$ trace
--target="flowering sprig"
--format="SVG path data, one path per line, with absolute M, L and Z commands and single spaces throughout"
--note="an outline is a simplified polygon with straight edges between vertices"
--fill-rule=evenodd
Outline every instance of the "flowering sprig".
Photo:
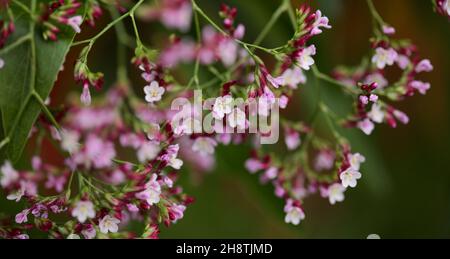
M 371 1 L 367 1 L 374 23 L 370 55 L 356 68 L 338 67 L 331 77 L 319 70 L 315 55 L 321 50 L 310 41 L 332 27 L 327 17 L 305 4 L 295 9 L 289 0 L 283 0 L 253 43 L 245 42 L 245 25 L 237 23 L 239 16 L 237 8 L 222 5 L 219 14 L 222 22 L 216 22 L 193 0 L 163 0 L 157 5 L 144 4 L 144 0 L 140 0 L 130 6 L 126 1 L 96 1 L 57 0 L 42 6 L 37 15 L 28 10 L 31 19 L 38 17 L 44 38 L 57 41 L 61 26 L 70 26 L 77 34 L 83 21 L 93 26 L 104 10 L 109 10 L 114 18 L 92 38 L 75 42 L 72 46 L 85 45 L 74 67 L 75 80 L 82 85 L 81 107 L 76 101 L 61 111 L 48 109 L 44 100 L 37 98 L 47 116 L 39 119 L 33 132 L 37 147 L 32 161 L 32 170 L 17 170 L 6 160 L 0 170 L 0 184 L 10 202 L 22 202 L 26 208 L 0 226 L 0 236 L 7 238 L 27 238 L 30 230 L 40 230 L 55 238 L 157 238 L 162 224 L 168 226 L 183 218 L 184 212 L 193 199 L 175 184 L 180 169 L 187 164 L 199 172 L 213 169 L 215 160 L 214 153 L 218 146 L 251 142 L 254 147 L 244 166 L 251 174 L 258 174 L 261 182 L 273 184 L 275 195 L 284 201 L 285 222 L 297 225 L 306 218 L 303 205 L 308 197 L 318 194 L 333 205 L 343 201 L 348 190 L 355 188 L 362 177 L 361 168 L 367 158 L 351 149 L 351 143 L 340 133 L 347 127 L 357 127 L 369 136 L 376 124 L 385 122 L 394 127 L 400 122 L 406 124 L 410 118 L 391 104 L 416 94 L 425 94 L 431 86 L 419 79 L 420 73 L 433 71 L 431 62 L 418 56 L 416 47 L 406 40 L 394 40 L 395 29 L 384 21 Z M 281 118 L 285 148 L 284 152 L 274 152 L 267 148 L 261 148 L 257 143 L 267 132 L 250 133 L 250 114 L 269 119 L 273 105 L 285 110 L 310 76 L 314 77 L 318 88 L 324 82 L 338 87 L 354 99 L 355 112 L 343 118 L 334 112 L 320 97 L 309 120 Z M 112 28 L 116 28 L 118 41 L 118 59 L 117 84 L 91 107 L 90 87 L 101 89 L 104 74 L 92 72 L 88 66 L 89 55 L 98 39 Z M 146 21 L 158 20 L 169 29 L 185 32 L 195 23 L 196 42 L 181 35 L 170 36 L 161 52 L 144 45 L 136 17 Z M 166 102 L 173 97 L 195 98 L 194 90 L 206 89 L 199 107 L 210 106 L 215 132 L 202 132 L 202 115 L 194 109 L 174 115 Z M 289 41 L 276 49 L 260 46 L 282 14 L 288 15 L 293 25 L 293 34 Z M 127 74 L 128 62 L 138 68 L 145 83 L 140 91 L 133 92 Z M 61 155 L 57 164 L 46 162 L 45 154 L 41 148 L 43 139 L 50 140 Z M 182 63 L 193 64 L 193 73 L 187 83 L 175 76 L 175 69 Z M 1 21 L 1 44 L 12 32 L 13 17 L 8 4 L 2 7 L 11 13 L 7 20 Z M 386 70 L 398 66 L 403 71 L 396 82 L 390 82 L 385 78 Z M 126 225 L 132 220 L 143 222 L 141 232 L 131 232 Z M 436 9 L 442 14 L 449 1 L 436 1 Z M 129 35 L 122 21 L 131 19 L 133 36 Z M 201 82 L 200 72 L 212 74 L 212 80 Z M 127 48 L 134 50 L 134 58 L 127 60 Z M 243 100 L 239 107 L 232 105 L 235 98 Z M 275 66 L 271 67 L 267 55 L 275 61 Z M 257 98 L 257 110 L 251 108 Z M 0 143 L 0 149 L 7 143 L 7 139 Z M 0 58 L 0 69 L 6 64 Z M 232 135 L 222 132 L 233 129 Z

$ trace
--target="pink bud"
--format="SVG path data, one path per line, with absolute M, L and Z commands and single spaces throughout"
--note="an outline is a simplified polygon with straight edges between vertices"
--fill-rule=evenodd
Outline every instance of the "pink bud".
M 80 98 L 81 101 L 84 105 L 89 106 L 91 103 L 91 96 L 88 84 L 84 84 L 83 89 L 83 91 Z

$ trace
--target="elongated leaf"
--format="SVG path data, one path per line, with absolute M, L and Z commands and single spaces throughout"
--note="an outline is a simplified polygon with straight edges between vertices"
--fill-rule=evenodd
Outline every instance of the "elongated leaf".
M 2 150 L 0 154 L 0 159 L 8 158 L 14 161 L 19 159 L 26 143 L 31 129 L 38 116 L 41 111 L 41 107 L 37 99 L 32 96 L 32 92 L 36 92 L 44 101 L 47 98 L 56 81 L 57 75 L 63 63 L 74 37 L 75 33 L 66 27 L 59 36 L 58 42 L 45 41 L 42 36 L 42 32 L 38 25 L 34 26 L 28 14 L 17 7 L 14 11 L 16 15 L 16 31 L 8 42 L 4 50 L 0 50 L 0 56 L 5 62 L 4 68 L 0 70 L 0 107 L 2 123 L 0 136 L 2 140 L 9 137 L 9 142 Z M 27 0 L 22 2 L 31 9 L 32 0 Z M 8 49 L 8 45 L 16 47 Z

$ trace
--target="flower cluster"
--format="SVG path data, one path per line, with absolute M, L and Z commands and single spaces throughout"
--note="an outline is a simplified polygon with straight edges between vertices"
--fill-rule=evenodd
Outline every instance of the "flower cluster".
M 159 224 L 163 223 L 168 226 L 182 218 L 187 205 L 194 200 L 183 193 L 181 188 L 174 185 L 176 178 L 175 170 L 180 169 L 184 162 L 178 158 L 179 144 L 174 144 L 170 127 L 161 128 L 155 122 L 151 130 L 143 120 L 133 116 L 131 120 L 123 120 L 135 114 L 124 100 L 124 92 L 116 90 L 109 93 L 106 103 L 99 106 L 86 108 L 74 107 L 69 109 L 62 121 L 62 130 L 46 127 L 54 141 L 60 142 L 58 148 L 70 155 L 64 160 L 64 167 L 45 163 L 38 153 L 32 160 L 33 171 L 17 171 L 7 160 L 1 168 L 1 186 L 8 194 L 8 199 L 18 202 L 24 198 L 29 205 L 15 217 L 15 221 L 1 236 L 9 238 L 26 237 L 26 232 L 32 229 L 37 229 L 47 233 L 52 237 L 59 238 L 131 237 L 137 235 L 126 230 L 126 223 L 135 220 L 143 220 L 153 231 L 148 230 L 143 237 L 155 238 L 159 232 Z M 116 159 L 126 149 L 134 150 L 137 163 L 123 162 Z M 66 223 L 60 226 L 54 219 L 56 214 L 67 219 Z M 45 187 L 45 193 L 54 193 L 53 197 L 40 196 L 40 186 Z M 73 186 L 76 180 L 79 187 Z
M 267 48 L 259 45 L 275 23 L 272 19 L 253 44 L 245 42 L 246 27 L 238 22 L 237 8 L 222 5 L 219 14 L 222 23 L 216 23 L 192 0 L 163 0 L 154 5 L 138 0 L 132 8 L 129 1 L 59 0 L 42 5 L 39 21 L 46 39 L 57 40 L 63 24 L 78 33 L 83 22 L 80 10 L 86 10 L 86 22 L 93 26 L 103 13 L 102 6 L 115 7 L 107 9 L 123 14 L 92 38 L 74 43 L 74 47 L 86 43 L 74 67 L 75 80 L 82 85 L 81 104 L 73 102 L 62 110 L 48 110 L 37 122 L 30 137 L 36 147 L 31 170 L 17 170 L 6 160 L 0 170 L 0 184 L 10 202 L 19 202 L 26 207 L 11 219 L 0 219 L 0 238 L 28 238 L 31 232 L 39 229 L 54 238 L 157 238 L 162 224 L 168 226 L 179 221 L 193 198 L 184 193 L 182 187 L 175 185 L 180 169 L 189 165 L 195 173 L 211 170 L 215 164 L 215 150 L 220 145 L 250 143 L 252 151 L 244 166 L 252 174 L 259 175 L 261 184 L 273 184 L 275 196 L 284 201 L 285 222 L 297 225 L 306 218 L 303 205 L 310 195 L 319 195 L 333 205 L 343 201 L 347 192 L 358 185 L 365 157 L 351 149 L 350 142 L 340 133 L 345 127 L 358 128 L 369 136 L 377 123 L 386 123 L 393 127 L 399 122 L 407 125 L 409 117 L 389 103 L 427 92 L 431 85 L 420 80 L 421 73 L 433 71 L 431 60 L 420 58 L 416 47 L 407 41 L 394 39 L 395 28 L 385 23 L 368 0 L 375 23 L 370 56 L 356 68 L 339 67 L 333 72 L 334 78 L 320 72 L 314 57 L 320 49 L 310 41 L 331 27 L 327 17 L 305 4 L 294 10 L 289 1 L 283 1 L 273 18 L 285 13 L 290 15 L 294 28 L 291 39 L 278 48 Z M 284 110 L 297 95 L 299 88 L 307 83 L 307 76 L 315 76 L 319 88 L 321 80 L 339 87 L 354 99 L 355 112 L 343 119 L 323 101 L 319 100 L 309 120 L 274 113 L 274 107 Z M 120 65 L 116 84 L 92 106 L 91 87 L 101 90 L 103 83 L 103 73 L 93 73 L 88 66 L 88 56 L 97 39 L 114 26 L 118 26 L 126 17 L 131 19 L 136 45 L 126 29 L 120 32 L 118 58 Z M 170 35 L 161 51 L 147 47 L 140 36 L 136 16 L 145 22 L 159 20 L 166 28 L 186 32 L 195 26 L 196 42 L 187 36 Z M 274 123 L 280 121 L 284 143 L 275 149 L 261 148 L 262 139 L 274 133 L 275 129 L 254 131 L 251 116 Z M 135 50 L 131 62 L 138 70 L 145 84 L 134 93 L 126 68 L 126 46 Z M 198 107 L 177 112 L 167 103 L 172 98 L 197 101 L 195 90 L 205 90 Z M 0 46 L 15 29 L 11 19 L 0 22 Z M 61 156 L 49 158 L 41 148 L 44 140 L 52 143 Z M 194 69 L 189 82 L 177 73 L 183 63 Z M 448 1 L 436 0 L 436 8 L 441 14 L 448 13 Z M 131 231 L 128 222 L 140 221 L 143 229 L 138 233 Z M 397 81 L 390 78 L 392 68 L 402 71 Z M 202 129 L 207 118 L 214 122 L 212 131 Z M 205 74 L 212 74 L 210 81 L 202 82 Z M 202 113 L 201 109 L 211 110 L 210 117 Z M 0 69 L 6 64 L 0 58 Z M 266 56 L 273 58 L 276 64 L 268 60 Z
M 39 18 L 42 26 L 43 34 L 44 39 L 48 39 L 54 41 L 58 40 L 58 35 L 61 31 L 61 25 L 70 26 L 76 33 L 80 33 L 81 31 L 80 27 L 83 22 L 83 18 L 81 14 L 77 14 L 82 4 L 76 0 L 57 0 L 41 6 L 43 10 Z
M 382 33 L 377 34 L 372 41 L 373 55 L 371 59 L 371 63 L 363 62 L 359 67 L 351 69 L 339 67 L 335 72 L 335 77 L 343 83 L 349 89 L 358 91 L 359 93 L 356 103 L 356 114 L 343 123 L 349 127 L 357 127 L 362 130 L 365 134 L 369 135 L 373 132 L 376 123 L 386 123 L 395 129 L 397 122 L 404 124 L 409 123 L 409 117 L 404 113 L 386 102 L 388 100 L 395 101 L 399 101 L 417 94 L 425 95 L 430 88 L 430 83 L 424 82 L 418 79 L 421 73 L 433 71 L 433 66 L 429 60 L 420 58 L 416 46 L 404 40 L 398 40 L 391 38 L 395 31 L 393 27 L 385 25 L 381 29 Z M 395 67 L 403 71 L 397 80 L 388 80 L 386 75 Z

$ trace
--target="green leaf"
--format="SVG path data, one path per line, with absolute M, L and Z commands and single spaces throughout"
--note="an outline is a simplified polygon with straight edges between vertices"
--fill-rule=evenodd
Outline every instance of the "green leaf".
M 0 70 L 0 143 L 0 161 L 7 158 L 13 161 L 17 161 L 22 153 L 33 125 L 40 113 L 42 108 L 35 94 L 43 100 L 47 98 L 54 85 L 58 74 L 76 33 L 69 28 L 64 28 L 58 36 L 58 42 L 45 41 L 42 36 L 42 32 L 38 25 L 34 23 L 27 13 L 13 5 L 15 18 L 16 31 L 9 40 L 5 48 L 0 51 L 0 56 L 5 62 L 4 68 Z M 22 2 L 32 10 L 38 8 L 35 0 L 26 0 Z

